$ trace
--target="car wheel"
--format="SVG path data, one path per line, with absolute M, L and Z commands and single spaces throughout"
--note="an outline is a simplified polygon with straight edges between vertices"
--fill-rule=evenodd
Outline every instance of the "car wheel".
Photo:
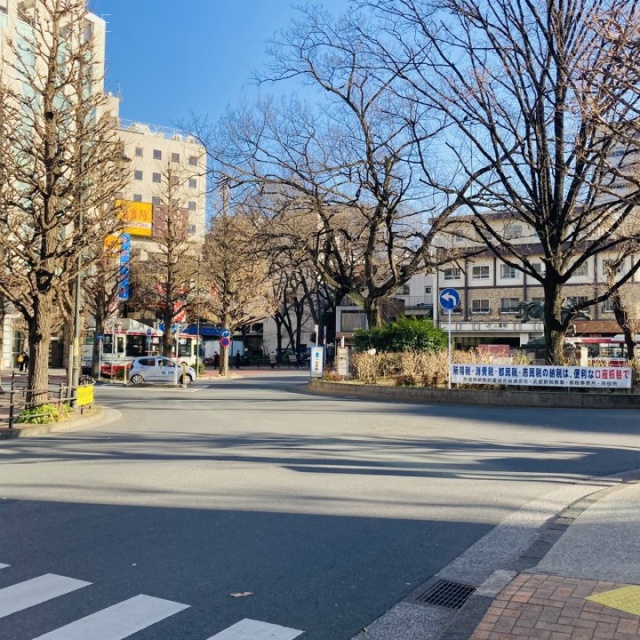
M 138 374 L 134 374 L 130 379 L 131 383 L 135 385 L 139 385 L 143 383 L 144 381 L 142 375 Z
M 180 380 L 180 384 L 184 384 L 186 382 L 187 385 L 191 384 L 192 380 L 191 376 L 188 374 L 185 376 L 181 376 Z

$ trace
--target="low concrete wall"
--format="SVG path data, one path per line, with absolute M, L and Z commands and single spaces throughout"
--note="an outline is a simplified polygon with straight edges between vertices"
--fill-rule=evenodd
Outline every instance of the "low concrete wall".
M 493 390 L 481 388 L 467 389 L 453 389 L 412 387 L 395 387 L 331 382 L 314 379 L 309 382 L 309 389 L 316 392 L 332 395 L 346 395 L 361 398 L 422 403 L 478 405 L 484 406 L 535 407 L 575 408 L 590 409 L 640 409 L 640 395 L 621 392 L 604 393 L 572 391 L 552 391 L 530 390 L 526 391 L 508 390 Z

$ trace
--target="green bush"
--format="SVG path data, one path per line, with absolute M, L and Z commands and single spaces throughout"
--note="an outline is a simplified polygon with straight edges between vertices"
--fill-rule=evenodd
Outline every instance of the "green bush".
M 50 424 L 63 421 L 66 419 L 71 409 L 65 404 L 60 405 L 54 404 L 43 404 L 37 406 L 24 409 L 16 419 L 16 423 L 41 424 Z
M 403 352 L 407 351 L 424 352 L 435 352 L 447 347 L 447 336 L 445 332 L 434 326 L 430 319 L 403 318 L 394 322 L 384 325 L 365 330 L 361 329 L 356 331 L 354 335 L 354 344 L 356 351 L 367 351 L 374 348 L 378 352 Z

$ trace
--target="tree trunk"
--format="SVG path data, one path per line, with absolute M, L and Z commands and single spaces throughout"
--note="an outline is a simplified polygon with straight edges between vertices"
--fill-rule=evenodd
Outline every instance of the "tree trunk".
M 95 310 L 95 325 L 94 340 L 92 352 L 92 359 L 91 374 L 94 379 L 101 377 L 100 364 L 100 354 L 103 341 L 98 339 L 98 336 L 104 336 L 105 320 L 105 303 L 103 291 L 98 292 Z
M 628 312 L 624 304 L 619 290 L 613 294 L 612 299 L 614 315 L 617 322 L 623 333 L 626 347 L 626 357 L 628 361 L 634 360 L 636 344 L 635 341 L 635 329 L 630 321 Z
M 380 299 L 367 297 L 364 300 L 364 308 L 367 318 L 369 328 L 380 326 L 382 323 L 382 318 L 380 306 Z
M 52 299 L 50 295 L 42 295 L 34 298 L 34 304 L 33 315 L 28 324 L 29 348 L 29 362 L 26 401 L 27 405 L 35 405 L 45 403 L 48 398 L 49 364 L 49 357 L 52 315 Z
M 561 320 L 562 314 L 561 310 L 562 298 L 562 284 L 554 282 L 545 284 L 544 317 L 545 345 L 545 362 L 549 364 L 562 365 L 564 362 L 564 345 L 566 329 Z

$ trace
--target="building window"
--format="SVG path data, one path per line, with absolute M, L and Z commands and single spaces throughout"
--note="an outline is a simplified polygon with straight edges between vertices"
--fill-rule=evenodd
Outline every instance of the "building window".
M 464 236 L 456 235 L 454 240 L 456 244 L 464 244 L 465 242 L 465 238 Z
M 197 205 L 195 201 L 189 201 L 188 204 L 188 210 L 191 211 L 196 211 L 197 209 Z
M 191 178 L 190 180 L 189 178 L 188 184 L 189 188 L 193 189 L 197 188 L 197 181 L 195 178 Z
M 581 277 L 585 277 L 589 275 L 588 267 L 588 263 L 586 262 L 585 262 L 573 271 L 573 276 Z
M 162 151 L 157 149 L 154 149 L 153 152 L 153 159 L 156 160 L 162 160 Z
M 472 279 L 476 280 L 481 279 L 489 279 L 490 275 L 490 270 L 489 266 L 473 266 L 472 269 Z
M 180 182 L 179 177 L 174 175 L 170 176 L 170 185 L 173 186 L 179 186 Z
M 460 278 L 461 274 L 461 270 L 458 268 L 447 268 L 443 270 L 443 280 L 456 280 Z
M 613 300 L 610 298 L 606 300 L 605 300 L 602 305 L 602 311 L 607 313 L 611 313 L 614 312 L 614 304 Z
M 133 201 L 136 202 L 142 202 L 142 195 L 140 194 L 134 194 L 133 197 Z
M 154 172 L 152 175 L 152 181 L 155 183 L 161 183 L 161 174 L 159 173 Z
M 544 263 L 540 262 L 533 262 L 532 265 L 534 271 L 541 276 L 545 275 L 546 271 Z
M 161 205 L 161 198 L 157 196 L 153 196 L 152 199 L 152 204 L 158 206 L 156 205 Z
M 425 294 L 428 295 L 432 294 L 432 287 L 430 286 L 426 286 L 425 289 Z
M 508 240 L 512 239 L 523 238 L 523 229 L 522 225 L 510 225 L 504 228 L 504 238 Z
M 7 0 L 0 0 L 0 13 L 5 14 L 5 16 L 8 12 L 7 7 Z
M 489 299 L 480 299 L 478 300 L 472 300 L 471 313 L 474 314 L 489 314 L 490 312 Z
M 407 285 L 403 285 L 401 289 L 401 295 L 407 296 L 410 295 L 410 287 Z
M 143 157 L 143 148 L 141 147 L 136 147 L 135 150 L 135 156 L 138 157 Z
M 500 264 L 500 274 L 502 279 L 514 279 L 518 278 L 518 273 L 515 267 L 510 266 L 505 264 Z
M 363 311 L 355 310 L 342 310 L 340 316 L 340 332 L 352 332 L 358 329 L 367 329 L 367 320 L 366 315 Z
M 196 232 L 196 225 L 191 224 L 188 228 L 188 234 L 190 235 L 194 235 Z
M 580 304 L 585 303 L 590 298 L 587 296 L 569 296 L 568 298 L 567 296 L 566 306 L 571 307 L 576 306 Z
M 139 181 L 143 180 L 143 172 L 140 170 L 135 170 L 134 173 L 134 179 Z
M 179 163 L 180 161 L 180 155 L 181 154 L 173 152 L 175 153 L 171 153 L 171 162 L 174 163 Z
M 520 302 L 519 298 L 501 298 L 500 305 L 500 313 L 517 313 L 519 310 L 519 306 Z
M 190 166 L 197 166 L 198 164 L 198 158 L 195 156 L 190 156 L 188 161 Z

